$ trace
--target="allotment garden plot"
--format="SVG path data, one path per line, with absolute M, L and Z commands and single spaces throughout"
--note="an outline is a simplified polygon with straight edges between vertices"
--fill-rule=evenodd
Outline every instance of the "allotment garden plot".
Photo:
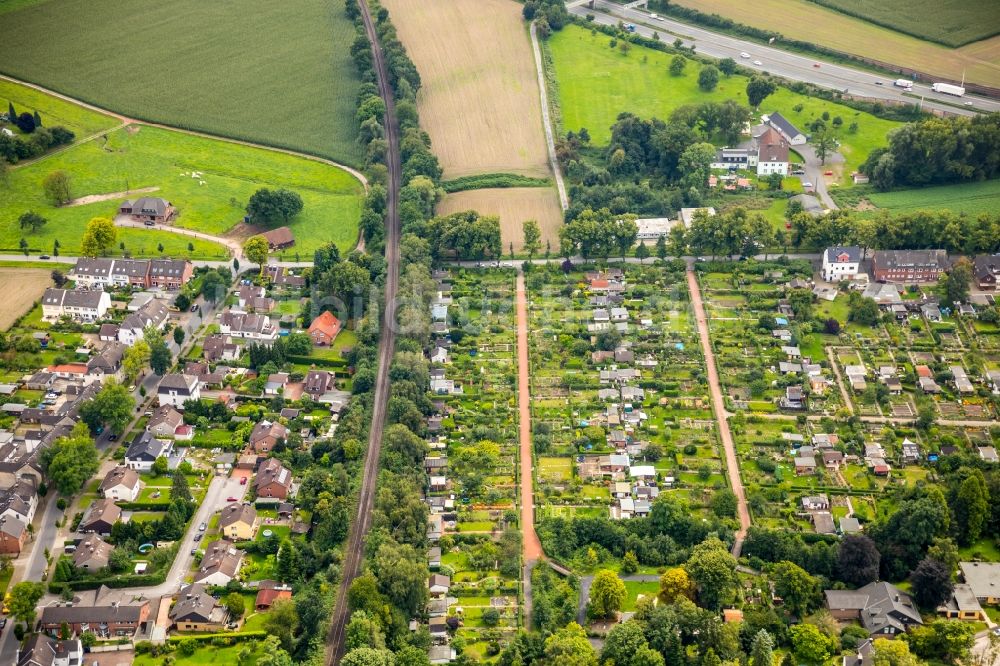
M 939 456 L 961 453 L 988 459 L 993 443 L 987 423 L 996 419 L 990 372 L 997 371 L 1000 354 L 989 324 L 978 320 L 975 308 L 967 306 L 965 315 L 938 308 L 934 284 L 900 290 L 879 283 L 853 290 L 815 282 L 808 261 L 700 263 L 699 277 L 728 410 L 736 414 L 730 420 L 754 524 L 828 534 L 858 532 L 878 515 L 891 509 L 889 489 L 918 482 L 931 475 Z M 850 313 L 863 296 L 875 297 L 880 304 L 874 326 L 851 320 Z
M 659 493 L 675 493 L 684 497 L 695 511 L 706 511 L 714 490 L 726 487 L 700 349 L 689 306 L 683 264 L 671 264 L 667 267 L 649 266 L 563 272 L 554 267 L 534 270 L 527 277 L 530 299 L 532 425 L 536 455 L 536 483 L 540 519 L 550 516 L 607 516 L 617 520 L 646 516 Z
M 480 657 L 486 656 L 486 645 L 517 629 L 521 547 L 517 524 L 517 481 L 516 342 L 513 310 L 514 276 L 510 271 L 473 271 L 455 269 L 436 272 L 439 292 L 431 304 L 433 345 L 430 386 L 436 414 L 428 420 L 430 453 L 424 463 L 429 476 L 430 540 L 439 546 L 431 551 L 431 569 L 450 578 L 451 586 L 441 597 L 431 600 L 431 618 L 446 615 L 462 618 L 458 634 L 464 637 Z

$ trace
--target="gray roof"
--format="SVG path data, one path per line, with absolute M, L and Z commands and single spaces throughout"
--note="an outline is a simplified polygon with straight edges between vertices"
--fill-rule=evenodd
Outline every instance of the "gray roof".
M 71 605 L 46 606 L 41 612 L 41 622 L 45 625 L 58 625 L 64 622 L 70 624 L 87 623 L 94 625 L 105 623 L 138 622 L 141 616 L 143 607 L 148 606 L 149 600 L 135 591 L 125 590 L 113 590 L 103 585 L 96 590 L 78 591 Z
M 911 596 L 886 582 L 876 581 L 854 591 L 840 590 L 825 590 L 828 607 L 832 610 L 857 610 L 862 624 L 869 633 L 881 632 L 887 627 L 893 627 L 893 633 L 902 633 L 910 623 L 922 624 L 922 619 Z
M 112 266 L 115 261 L 111 259 L 99 258 L 90 259 L 86 258 L 78 258 L 74 267 L 69 274 L 72 275 L 96 277 L 107 277 L 111 274 Z
M 207 622 L 223 622 L 226 616 L 226 612 L 218 603 L 216 599 L 206 592 L 204 586 L 199 584 L 194 584 L 178 593 L 178 599 L 169 612 L 169 618 L 175 622 L 182 621 Z
M 862 253 L 861 248 L 856 246 L 846 246 L 844 247 L 830 247 L 825 250 L 825 260 L 829 263 L 835 263 L 839 260 L 836 258 L 842 255 L 847 255 L 846 262 L 851 263 L 860 262 Z
M 170 373 L 163 376 L 159 384 L 159 388 L 158 392 L 162 393 L 168 390 L 174 390 L 180 393 L 192 394 L 198 382 L 197 376 L 175 373 Z
M 786 119 L 778 112 L 774 112 L 767 115 L 770 124 L 791 138 L 804 133 L 799 130 L 790 122 Z
M 94 309 L 98 307 L 105 292 L 99 290 L 77 289 L 71 290 L 52 288 L 48 288 L 45 292 L 42 299 L 43 305 L 60 305 L 65 307 L 89 308 Z
M 961 562 L 959 566 L 965 583 L 970 587 L 977 598 L 1000 597 L 1000 563 L 988 562 Z
M 122 207 L 130 207 L 133 212 L 140 212 L 159 215 L 164 215 L 171 203 L 161 198 L 151 197 L 143 197 L 134 201 L 134 202 L 127 200 L 122 203 Z
M 121 325 L 121 329 L 141 331 L 149 326 L 158 326 L 168 319 L 169 314 L 167 306 L 159 299 L 154 298 L 137 311 L 128 315 L 123 321 Z
M 924 268 L 945 268 L 947 254 L 946 250 L 882 250 L 874 253 L 873 262 L 878 268 L 907 268 L 911 267 Z
M 147 431 L 143 431 L 136 436 L 131 443 L 126 453 L 126 459 L 131 460 L 144 460 L 155 461 L 155 459 L 163 455 L 170 445 L 170 441 L 155 438 L 151 432 Z
M 184 260 L 160 259 L 152 259 L 149 265 L 149 272 L 150 276 L 162 277 L 181 278 L 189 263 Z
M 230 503 L 221 510 L 220 516 L 218 524 L 220 528 L 225 528 L 238 522 L 242 522 L 252 526 L 257 518 L 257 513 L 254 507 L 250 504 Z

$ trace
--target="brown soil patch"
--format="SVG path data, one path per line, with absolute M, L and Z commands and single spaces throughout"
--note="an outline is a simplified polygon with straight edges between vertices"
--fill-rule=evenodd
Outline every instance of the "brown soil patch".
M 523 222 L 532 218 L 538 222 L 541 232 L 541 252 L 544 253 L 546 241 L 550 241 L 553 254 L 558 254 L 558 230 L 564 222 L 557 191 L 553 188 L 510 188 L 471 190 L 449 194 L 437 205 L 437 213 L 441 215 L 474 209 L 483 215 L 496 215 L 500 217 L 504 254 L 512 242 L 516 251 L 522 248 L 523 242 Z
M 116 199 L 126 199 L 134 197 L 137 194 L 143 194 L 155 192 L 161 189 L 157 186 L 150 186 L 129 191 L 95 195 L 88 195 L 74 199 L 63 207 L 73 207 L 98 202 Z
M 543 177 L 549 174 L 537 78 L 529 36 L 521 15 L 522 5 L 511 0 L 386 0 L 385 5 L 390 12 L 399 35 L 421 76 L 422 85 L 418 98 L 421 126 L 428 132 L 447 179 L 482 173 L 507 172 Z
M 4 285 L 4 298 L 0 306 L 0 330 L 6 331 L 17 319 L 31 309 L 35 302 L 39 300 L 46 288 L 52 286 L 50 271 L 45 269 L 0 267 L 0 284 Z

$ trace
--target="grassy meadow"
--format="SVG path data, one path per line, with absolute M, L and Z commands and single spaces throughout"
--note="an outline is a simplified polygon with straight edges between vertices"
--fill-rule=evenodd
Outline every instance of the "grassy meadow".
M 0 110 L 6 113 L 9 103 L 13 104 L 17 113 L 39 111 L 44 127 L 63 126 L 75 133 L 78 140 L 114 126 L 118 123 L 113 117 L 87 109 L 78 105 L 60 99 L 26 86 L 0 79 Z M 23 134 L 12 123 L 6 126 L 17 134 Z
M 971 215 L 977 215 L 983 213 L 995 213 L 1000 207 L 1000 179 L 975 183 L 966 183 L 871 194 L 868 198 L 878 208 L 896 211 L 929 210 L 944 210 Z
M 610 139 L 610 128 L 619 113 L 627 110 L 644 118 L 655 117 L 667 119 L 673 110 L 682 105 L 734 99 L 746 105 L 746 76 L 722 77 L 715 91 L 705 93 L 698 88 L 697 81 L 700 64 L 689 60 L 682 76 L 674 77 L 667 72 L 671 55 L 635 45 L 627 55 L 609 47 L 610 37 L 601 33 L 594 35 L 582 28 L 571 24 L 552 36 L 547 43 L 554 64 L 563 129 L 576 131 L 586 126 L 595 145 L 606 145 Z M 901 123 L 884 120 L 839 104 L 809 97 L 781 88 L 765 100 L 760 109 L 762 113 L 777 110 L 804 131 L 809 123 L 826 111 L 843 119 L 843 127 L 837 133 L 842 143 L 840 151 L 845 157 L 844 179 L 862 163 L 872 149 L 884 144 L 886 133 Z M 850 134 L 846 129 L 854 122 L 858 123 L 858 133 Z M 792 108 L 799 104 L 804 107 L 797 114 Z
M 285 154 L 148 126 L 133 125 L 11 170 L 4 194 L 5 205 L 0 208 L 0 247 L 16 251 L 21 237 L 27 238 L 32 248 L 50 252 L 55 238 L 60 239 L 62 254 L 76 254 L 87 221 L 96 216 L 113 217 L 124 194 L 104 201 L 55 208 L 44 199 L 41 183 L 47 174 L 62 169 L 71 175 L 74 198 L 155 187 L 158 191 L 138 195 L 166 197 L 178 210 L 174 225 L 220 236 L 241 222 L 246 201 L 258 187 L 284 187 L 300 193 L 305 209 L 290 225 L 298 240 L 293 252 L 309 253 L 324 242 L 335 241 L 344 252 L 356 243 L 363 190 L 361 184 L 345 171 L 320 162 Z M 219 244 L 195 240 L 195 253 L 187 252 L 189 238 L 162 231 L 119 228 L 119 237 L 135 255 L 157 255 L 157 244 L 164 244 L 164 255 L 216 258 L 227 253 Z M 50 220 L 38 233 L 27 234 L 18 227 L 18 217 L 27 210 L 34 210 Z
M 864 0 L 811 0 L 816 3 L 858 18 L 911 35 L 955 47 L 996 35 L 1000 30 L 1000 3 L 988 0 L 885 0 L 875 3 Z M 927 20 L 933 14 L 933 20 Z
M 0 2 L 0 72 L 40 84 L 62 93 L 132 117 L 305 152 L 356 165 L 362 160 L 354 117 L 359 81 L 348 51 L 355 34 L 352 24 L 343 15 L 343 4 L 298 0 L 276 3 L 263 0 L 204 2 L 197 0 L 171 0 L 121 3 L 114 0 L 51 0 L 33 3 L 23 0 Z

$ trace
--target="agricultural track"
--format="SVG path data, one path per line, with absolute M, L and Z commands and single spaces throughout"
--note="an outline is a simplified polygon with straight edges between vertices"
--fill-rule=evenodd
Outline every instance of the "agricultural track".
M 400 187 L 401 169 L 398 135 L 399 130 L 395 115 L 393 91 L 390 87 L 384 57 L 366 0 L 357 0 L 371 47 L 380 95 L 385 103 L 388 179 L 386 228 L 386 254 L 387 270 L 384 295 L 385 308 L 379 347 L 379 362 L 374 397 L 368 449 L 365 461 L 357 511 L 352 523 L 345 550 L 341 581 L 337 593 L 335 609 L 327 638 L 326 663 L 331 666 L 339 662 L 344 654 L 344 635 L 348 616 L 347 595 L 350 585 L 360 572 L 364 541 L 370 528 L 379 464 L 381 441 L 386 415 L 389 390 L 389 369 L 394 349 L 395 317 L 395 303 L 398 284 L 400 221 L 398 211 L 398 195 Z

